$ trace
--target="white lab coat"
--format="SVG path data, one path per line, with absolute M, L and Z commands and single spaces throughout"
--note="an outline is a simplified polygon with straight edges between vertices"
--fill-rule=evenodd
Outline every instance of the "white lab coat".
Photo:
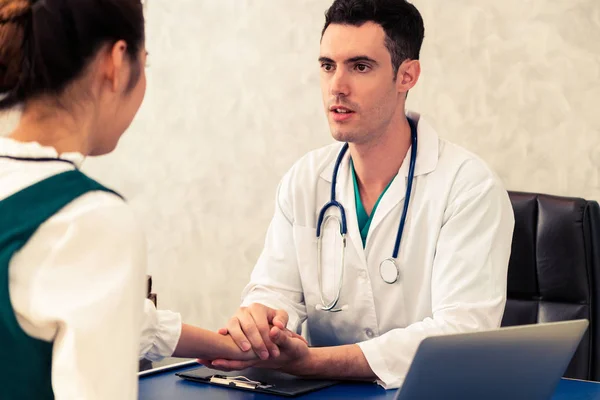
M 157 311 L 149 300 L 144 300 L 146 266 L 146 244 L 144 235 L 130 207 L 118 197 L 104 192 L 90 192 L 75 200 L 42 224 L 24 247 L 14 255 L 9 266 L 9 293 L 18 323 L 29 336 L 46 341 L 53 341 L 52 386 L 56 399 L 137 399 L 137 386 L 138 356 L 157 361 L 172 354 L 179 339 L 181 328 L 181 316 L 169 311 Z M 65 162 L 26 162 L 0 158 L 0 200 L 41 180 L 74 168 Z M 54 149 L 34 143 L 22 143 L 0 137 L 0 155 L 25 158 L 55 158 L 59 156 Z M 76 153 L 59 155 L 79 166 L 84 160 L 83 155 Z
M 267 234 L 265 246 L 243 295 L 243 305 L 258 303 L 286 310 L 290 316 L 288 327 L 296 332 L 306 319 L 311 346 L 330 346 L 358 343 L 381 385 L 389 389 L 401 386 L 420 341 L 427 336 L 497 328 L 500 324 L 506 300 L 507 271 L 514 221 L 513 211 L 507 193 L 499 180 L 479 158 L 465 150 L 438 137 L 430 125 L 416 113 L 408 113 L 418 124 L 418 149 L 414 185 L 399 255 L 400 277 L 398 283 L 386 284 L 379 274 L 379 263 L 392 255 L 405 197 L 410 155 L 409 151 L 396 177 L 378 205 L 363 249 L 357 221 L 353 183 L 349 167 L 349 153 L 345 156 L 339 172 L 337 198 L 345 206 L 349 236 L 340 305 L 347 305 L 347 310 L 335 314 L 315 309 L 321 303 L 317 268 L 316 225 L 319 211 L 330 199 L 332 171 L 342 144 L 334 144 L 310 153 L 298 161 L 284 177 L 278 190 L 275 212 Z M 337 227 L 331 223 L 325 230 L 323 261 L 323 284 L 327 302 L 333 298 L 340 271 L 340 242 Z

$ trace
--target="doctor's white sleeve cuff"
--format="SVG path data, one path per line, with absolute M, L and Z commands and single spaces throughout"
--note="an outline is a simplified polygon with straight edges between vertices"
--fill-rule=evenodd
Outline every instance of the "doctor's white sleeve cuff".
M 249 293 L 243 300 L 241 307 L 247 307 L 254 303 L 258 303 L 270 308 L 277 310 L 282 309 L 288 313 L 288 320 L 287 329 L 292 331 L 298 333 L 300 326 L 300 319 L 298 315 L 288 307 L 287 308 L 285 303 L 272 298 L 271 296 L 267 297 L 260 296 L 255 293 Z
M 145 299 L 144 322 L 142 329 L 140 348 L 140 358 L 145 358 L 151 361 L 159 361 L 172 355 L 179 341 L 181 335 L 182 321 L 180 314 L 166 310 L 157 310 L 149 299 Z
M 396 389 L 400 387 L 404 380 L 404 376 L 400 377 L 392 372 L 387 366 L 385 360 L 386 359 L 385 355 L 382 351 L 381 344 L 376 340 L 369 340 L 364 342 L 358 343 L 358 345 L 361 349 L 370 367 L 378 378 L 376 382 L 385 389 Z

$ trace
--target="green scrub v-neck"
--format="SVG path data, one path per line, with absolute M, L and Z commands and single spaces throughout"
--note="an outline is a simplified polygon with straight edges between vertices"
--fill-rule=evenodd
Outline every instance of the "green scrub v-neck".
M 371 223 L 374 216 L 379 203 L 382 198 L 390 186 L 393 181 L 393 179 L 390 181 L 381 194 L 376 202 L 370 215 L 368 215 L 363 205 L 361 198 L 358 184 L 354 167 L 352 160 L 350 160 L 351 169 L 353 181 L 356 207 L 358 224 L 364 249 L 366 241 Z

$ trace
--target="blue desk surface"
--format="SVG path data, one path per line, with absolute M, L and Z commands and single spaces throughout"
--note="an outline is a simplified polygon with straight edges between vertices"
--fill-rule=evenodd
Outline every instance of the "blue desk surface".
M 278 396 L 257 394 L 186 381 L 175 376 L 176 372 L 198 367 L 196 366 L 183 368 L 173 371 L 168 371 L 140 378 L 139 385 L 139 400 L 178 399 L 183 400 L 187 399 L 236 400 L 240 399 L 265 400 L 273 399 Z M 396 393 L 395 389 L 387 391 L 374 384 L 358 383 L 344 383 L 299 397 L 296 399 L 374 399 L 378 400 L 393 399 Z M 552 400 L 600 400 L 600 383 L 595 383 L 562 379 L 559 384 Z

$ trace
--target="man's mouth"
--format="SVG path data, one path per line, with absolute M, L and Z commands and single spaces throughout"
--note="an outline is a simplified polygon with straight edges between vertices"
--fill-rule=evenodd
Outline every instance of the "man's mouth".
M 342 106 L 332 106 L 331 108 L 330 106 L 330 111 L 333 112 L 337 114 L 345 114 L 354 113 L 354 111 L 346 107 Z

